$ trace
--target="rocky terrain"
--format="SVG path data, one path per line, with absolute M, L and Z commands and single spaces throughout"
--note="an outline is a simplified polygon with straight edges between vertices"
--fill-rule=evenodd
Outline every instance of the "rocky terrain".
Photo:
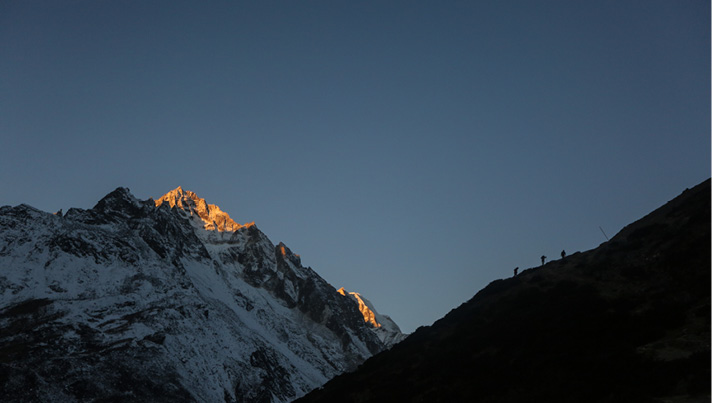
M 356 292 L 348 292 L 342 286 L 337 292 L 352 299 L 357 304 L 362 315 L 365 321 L 373 330 L 378 336 L 381 341 L 387 346 L 391 346 L 403 340 L 407 335 L 403 334 L 397 324 L 387 315 L 378 313 L 371 302 L 360 294 Z
M 609 241 L 590 251 L 575 254 L 523 272 L 516 277 L 495 281 L 430 327 L 421 327 L 404 341 L 366 361 L 357 371 L 339 376 L 303 398 L 298 402 L 358 402 L 381 401 L 434 402 L 710 402 L 710 244 L 710 183 L 708 179 L 621 231 Z
M 345 370 L 353 370 L 367 358 L 389 347 L 398 334 L 386 341 L 362 315 L 357 300 L 341 294 L 310 268 L 302 266 L 299 256 L 282 243 L 275 245 L 253 224 L 238 224 L 226 213 L 191 192 L 178 188 L 155 201 L 136 199 L 126 188 L 118 188 L 88 210 L 72 208 L 65 213 L 49 214 L 26 205 L 0 207 L 0 394 L 2 402 L 82 402 L 86 401 L 177 402 L 284 402 L 293 400 Z

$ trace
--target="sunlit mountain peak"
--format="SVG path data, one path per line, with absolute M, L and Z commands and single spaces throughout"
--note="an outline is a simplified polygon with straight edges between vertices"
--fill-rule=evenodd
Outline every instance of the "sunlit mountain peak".
M 171 208 L 177 207 L 187 212 L 192 216 L 196 216 L 202 220 L 204 224 L 204 229 L 214 231 L 235 231 L 242 227 L 254 225 L 254 222 L 249 223 L 242 225 L 231 219 L 228 213 L 222 211 L 217 205 L 209 204 L 203 199 L 199 197 L 193 191 L 185 190 L 179 185 L 177 188 L 167 193 L 155 201 L 156 206 L 160 206 L 164 203 L 168 203 Z
M 345 296 L 349 296 L 357 301 L 359 305 L 359 309 L 363 316 L 365 322 L 370 324 L 375 328 L 381 327 L 381 324 L 377 321 L 375 312 L 368 306 L 371 305 L 364 300 L 359 293 L 353 292 L 348 292 L 342 287 L 336 291 Z

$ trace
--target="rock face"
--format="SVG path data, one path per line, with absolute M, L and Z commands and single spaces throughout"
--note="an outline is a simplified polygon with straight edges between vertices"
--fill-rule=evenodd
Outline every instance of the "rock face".
M 204 222 L 203 228 L 207 230 L 226 231 L 236 231 L 244 226 L 232 221 L 228 214 L 220 210 L 219 206 L 212 204 L 208 204 L 204 199 L 200 198 L 193 192 L 189 191 L 184 191 L 181 186 L 169 192 L 155 201 L 156 207 L 164 203 L 168 203 L 171 208 L 177 207 L 181 209 Z M 245 225 L 246 226 L 254 225 L 254 223 L 250 223 Z
M 350 370 L 389 346 L 366 324 L 356 303 L 340 294 L 281 243 L 275 246 L 254 224 L 241 225 L 191 192 L 179 188 L 156 200 L 138 201 L 127 189 L 118 188 L 88 210 L 72 208 L 65 213 L 48 214 L 26 205 L 0 207 L 0 395 L 4 402 L 44 401 L 247 402 L 291 401 L 346 370 Z
M 371 302 L 358 293 L 354 292 L 347 292 L 343 287 L 336 291 L 340 294 L 348 297 L 358 305 L 358 308 L 362 315 L 365 323 L 372 328 L 382 342 L 388 347 L 392 346 L 406 338 L 408 336 L 403 334 L 395 322 L 387 315 L 379 314 L 376 310 Z
M 710 244 L 710 183 L 708 179 L 640 220 L 626 227 L 612 239 L 593 250 L 575 254 L 523 272 L 512 278 L 495 281 L 430 327 L 422 327 L 396 346 L 367 360 L 357 371 L 339 376 L 298 401 L 305 402 L 357 402 L 380 401 L 437 402 L 701 402 L 710 400 Z

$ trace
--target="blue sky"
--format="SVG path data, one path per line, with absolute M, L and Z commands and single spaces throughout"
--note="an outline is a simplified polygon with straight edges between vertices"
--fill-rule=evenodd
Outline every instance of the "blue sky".
M 0 205 L 29 204 L 49 212 L 72 207 L 89 208 L 117 186 L 129 187 L 138 198 L 157 197 L 180 185 L 219 206 L 239 222 L 254 221 L 275 243 L 282 241 L 334 286 L 361 293 L 408 331 L 432 323 L 494 280 L 539 264 L 539 256 L 592 249 L 604 241 L 599 225 L 610 235 L 710 176 L 710 5 L 708 1 L 644 1 L 496 1 L 282 2 L 9 1 L 0 3 Z

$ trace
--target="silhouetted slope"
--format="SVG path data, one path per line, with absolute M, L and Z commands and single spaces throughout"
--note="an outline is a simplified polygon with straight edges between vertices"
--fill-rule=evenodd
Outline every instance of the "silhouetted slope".
M 576 254 L 524 272 L 514 278 L 494 281 L 471 299 L 429 327 L 421 328 L 395 347 L 368 360 L 355 372 L 336 377 L 322 388 L 307 395 L 299 402 L 361 402 L 365 401 L 472 402 L 611 402 L 692 401 L 710 396 L 710 183 L 708 179 L 640 220 L 626 227 L 610 241 L 591 251 Z

